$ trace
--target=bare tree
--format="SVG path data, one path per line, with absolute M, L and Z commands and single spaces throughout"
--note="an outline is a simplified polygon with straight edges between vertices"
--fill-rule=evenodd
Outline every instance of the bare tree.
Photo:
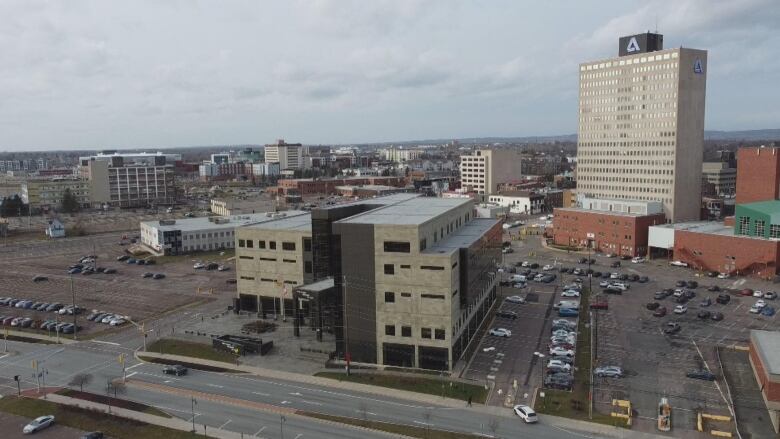
M 430 428 L 431 424 L 430 422 L 432 415 L 430 410 L 426 410 L 423 414 L 423 418 L 425 419 L 426 433 L 426 439 L 430 438 Z
M 78 386 L 83 393 L 83 386 L 91 383 L 93 376 L 89 374 L 84 374 L 80 373 L 73 376 L 71 380 L 68 384 L 70 386 Z
M 359 409 L 358 409 L 361 414 L 364 421 L 364 422 L 367 421 L 367 404 L 364 402 L 366 401 L 361 401 L 359 405 Z
M 111 383 L 111 387 L 113 390 L 114 395 L 115 399 L 118 395 L 122 395 L 127 392 L 127 388 L 125 383 L 120 380 L 117 380 Z

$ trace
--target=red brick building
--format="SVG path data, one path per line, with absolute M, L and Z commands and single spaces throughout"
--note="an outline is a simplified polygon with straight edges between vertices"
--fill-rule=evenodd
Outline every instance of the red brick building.
M 736 204 L 742 204 L 770 200 L 780 199 L 780 148 L 774 147 L 744 147 L 738 149 L 737 163 Z
M 772 423 L 776 434 L 780 429 L 780 419 L 778 419 L 778 410 L 780 410 L 780 332 L 774 331 L 752 330 L 750 335 L 749 354 L 749 359 Z
M 777 269 L 777 262 L 780 255 L 780 241 L 763 239 L 749 236 L 733 235 L 730 228 L 723 226 L 723 233 L 713 230 L 717 223 L 708 226 L 703 224 L 701 228 L 677 229 L 674 234 L 674 258 L 687 263 L 694 269 L 742 275 L 753 275 L 765 278 L 770 278 L 774 276 Z
M 554 210 L 553 225 L 553 242 L 558 245 L 583 247 L 587 245 L 588 240 L 592 241 L 592 248 L 600 252 L 632 256 L 643 256 L 647 254 L 648 231 L 649 226 L 665 223 L 665 217 L 663 213 L 644 215 L 572 208 L 558 208 Z

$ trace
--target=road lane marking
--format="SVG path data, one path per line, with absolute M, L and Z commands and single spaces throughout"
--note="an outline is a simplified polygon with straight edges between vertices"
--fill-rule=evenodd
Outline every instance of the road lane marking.
M 147 363 L 138 363 L 134 365 L 126 368 L 126 370 L 129 370 L 142 365 Z
M 293 439 L 298 439 L 302 437 L 303 435 L 304 434 L 299 434 Z
M 296 396 L 302 396 L 302 394 L 298 392 L 292 392 L 288 394 L 291 394 L 289 395 Z
M 270 394 L 262 392 L 258 392 L 254 391 L 252 393 L 256 395 L 265 396 L 271 396 Z
M 224 388 L 224 386 L 220 385 L 213 384 L 209 383 L 205 384 L 210 387 L 219 388 Z
M 91 340 L 92 342 L 97 343 L 106 344 L 116 346 L 120 346 L 120 344 L 115 342 L 106 341 L 100 340 Z
M 256 437 L 268 427 L 263 426 L 263 427 L 258 430 L 253 436 Z
M 137 374 L 139 372 L 133 372 L 128 375 L 125 377 L 127 378 L 131 377 Z
M 423 422 L 419 421 L 415 421 L 417 420 L 413 421 L 414 423 L 426 426 L 432 426 L 433 424 Z
M 230 419 L 229 419 L 219 427 L 217 428 L 220 430 L 224 428 L 225 426 L 231 422 L 233 421 Z
M 323 405 L 322 404 L 322 403 L 310 401 L 304 400 L 301 402 L 308 404 L 319 406 Z

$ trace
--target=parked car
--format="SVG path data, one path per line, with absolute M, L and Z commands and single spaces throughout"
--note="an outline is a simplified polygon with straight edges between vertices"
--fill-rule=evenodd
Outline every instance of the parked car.
M 705 310 L 701 310 L 697 313 L 697 317 L 700 319 L 708 319 L 712 316 L 711 315 L 710 311 Z
M 152 278 L 157 280 L 165 278 L 165 274 L 161 273 L 155 273 L 152 277 Z
M 124 261 L 125 261 L 130 258 L 130 256 L 125 254 L 126 255 L 121 255 L 116 257 L 116 260 L 121 262 Z
M 670 265 L 678 267 L 688 267 L 688 264 L 685 262 L 677 260 L 670 262 Z
M 542 268 L 543 271 L 550 271 L 554 269 L 554 267 L 553 265 L 547 264 L 548 265 L 544 265 Z
M 609 309 L 608 308 L 608 303 L 607 301 L 602 299 L 597 301 L 595 297 L 593 300 L 592 298 L 590 305 L 590 309 L 605 310 Z
M 512 334 L 511 331 L 505 328 L 494 328 L 489 331 L 489 335 L 500 337 L 511 337 Z
M 716 299 L 716 302 L 720 304 L 728 304 L 730 301 L 730 296 L 727 294 L 719 294 Z
M 44 415 L 46 416 L 41 416 L 35 419 L 24 426 L 23 431 L 24 434 L 31 434 L 39 431 L 49 427 L 54 423 L 55 419 L 54 415 Z
M 657 300 L 662 300 L 669 296 L 668 295 L 665 291 L 659 291 L 654 293 L 654 299 Z
M 121 318 L 115 318 L 111 320 L 110 319 L 109 325 L 112 326 L 120 326 L 126 323 L 127 321 L 126 319 L 119 317 Z
M 724 317 L 723 313 L 719 312 L 712 312 L 711 315 L 711 319 L 714 321 L 719 321 L 723 320 Z
M 88 432 L 81 436 L 81 439 L 103 439 L 105 435 L 101 432 L 97 431 L 95 432 Z
M 82 269 L 80 268 L 72 268 L 68 270 L 67 273 L 72 275 L 73 274 L 78 274 L 82 272 Z
M 698 288 L 698 282 L 696 281 L 687 281 L 686 283 L 686 287 L 690 289 L 693 289 Z
M 649 281 L 649 279 L 648 277 L 643 275 L 644 276 L 640 276 L 637 281 L 640 283 L 645 283 Z
M 631 262 L 636 264 L 645 262 L 645 258 L 641 257 L 635 257 L 631 259 Z
M 230 266 L 223 265 L 219 265 L 217 269 L 218 271 L 222 272 L 230 270 Z
M 564 372 L 568 372 L 571 370 L 572 366 L 566 363 L 559 360 L 550 360 L 546 366 L 547 370 L 551 370 L 557 372 L 563 371 Z
M 131 265 L 136 264 L 137 260 L 134 258 L 131 257 L 125 260 L 126 264 Z
M 702 307 L 707 307 L 711 306 L 712 302 L 710 298 L 708 297 L 707 297 L 700 302 L 699 306 Z
M 573 357 L 574 355 L 574 351 L 570 349 L 565 349 L 558 347 L 554 347 L 549 350 L 549 355 L 554 356 L 562 356 Z
M 537 423 L 538 419 L 536 414 L 532 408 L 526 405 L 515 405 L 513 409 L 516 415 L 520 417 L 525 423 Z
M 565 390 L 570 390 L 573 384 L 573 377 L 569 374 L 559 373 L 546 376 L 544 380 L 544 386 L 550 388 Z
M 570 290 L 566 290 L 561 293 L 561 297 L 571 297 L 578 298 L 580 297 L 580 293 L 578 291 Z
M 143 272 L 142 278 L 150 278 L 154 276 L 154 273 L 149 272 L 145 272 L 144 274 Z
M 117 272 L 117 270 L 113 268 L 105 268 L 103 271 L 104 274 L 116 274 Z
M 719 279 L 727 279 L 731 276 L 727 273 L 721 273 L 716 277 Z
M 207 270 L 217 270 L 219 266 L 219 264 L 211 262 L 205 265 L 207 266 L 203 267 Z
M 615 366 L 604 366 L 602 367 L 598 367 L 594 369 L 594 373 L 596 376 L 603 377 L 619 378 L 623 377 L 624 373 L 621 367 Z
M 525 299 L 521 296 L 517 295 L 512 295 L 514 296 L 510 296 L 505 299 L 507 302 L 519 304 L 525 303 Z
M 574 317 L 578 316 L 578 311 L 577 309 L 569 308 L 561 308 L 559 309 L 558 310 L 558 315 L 561 317 Z
M 714 381 L 716 378 L 716 376 L 710 372 L 706 370 L 697 370 L 695 371 L 690 371 L 686 373 L 686 377 L 696 379 L 710 381 Z
M 756 301 L 754 306 L 758 307 L 760 309 L 765 307 L 766 306 L 766 302 L 764 300 L 760 299 Z
M 770 300 L 774 300 L 777 298 L 777 294 L 776 293 L 772 291 L 769 291 L 764 293 L 764 298 Z
M 49 279 L 45 276 L 39 275 L 35 275 L 32 280 L 37 283 L 38 282 L 46 281 Z
M 496 316 L 502 318 L 516 319 L 519 315 L 515 312 L 511 311 L 499 310 L 500 311 L 496 312 Z
M 707 288 L 707 290 L 711 292 L 716 292 L 720 291 L 720 287 L 716 285 L 713 285 Z
M 747 288 L 740 290 L 739 295 L 742 296 L 752 296 L 753 294 L 753 290 L 748 288 Z
M 685 314 L 687 311 L 687 306 L 683 305 L 677 305 L 674 310 L 674 313 L 677 314 Z
M 775 308 L 771 306 L 765 306 L 765 307 L 761 309 L 760 314 L 764 316 L 770 317 L 774 315 L 775 313 Z
M 759 298 L 763 298 L 764 293 L 760 290 L 754 290 L 753 295 L 753 297 Z
M 193 269 L 201 269 L 205 268 L 206 265 L 200 262 L 198 262 L 193 265 Z
M 710 271 L 705 274 L 709 277 L 712 278 L 713 278 L 717 276 L 718 274 L 719 273 L 714 271 Z

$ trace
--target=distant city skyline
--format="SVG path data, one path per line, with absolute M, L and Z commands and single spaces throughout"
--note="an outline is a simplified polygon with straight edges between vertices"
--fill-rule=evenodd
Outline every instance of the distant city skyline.
M 0 151 L 151 148 L 236 144 L 265 144 L 279 138 L 307 144 L 345 144 L 447 138 L 545 136 L 577 133 L 578 63 L 616 56 L 618 37 L 657 29 L 664 37 L 664 46 L 706 49 L 709 53 L 705 128 L 712 130 L 778 129 L 780 88 L 775 85 L 780 61 L 775 55 L 780 38 L 775 28 L 780 19 L 780 4 L 771 0 L 606 1 L 525 3 L 506 0 L 489 2 L 376 0 L 371 2 L 331 0 L 276 2 L 131 2 L 78 0 L 66 2 L 9 1 L 0 3 L 0 139 Z

